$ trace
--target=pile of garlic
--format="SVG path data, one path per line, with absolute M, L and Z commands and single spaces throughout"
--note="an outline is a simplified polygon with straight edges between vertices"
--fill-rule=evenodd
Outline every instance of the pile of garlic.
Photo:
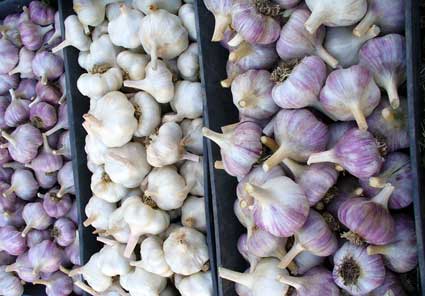
M 206 222 L 204 204 L 202 153 L 202 110 L 203 94 L 199 80 L 198 47 L 196 41 L 195 14 L 192 0 L 183 5 L 179 0 L 88 1 L 74 0 L 75 15 L 68 17 L 65 22 L 66 32 L 64 46 L 74 46 L 80 50 L 78 64 L 88 72 L 79 77 L 76 85 L 82 94 L 90 99 L 90 110 L 84 117 L 83 125 L 87 133 L 85 149 L 88 157 L 88 167 L 92 173 L 91 188 L 93 195 L 86 206 L 85 211 L 87 218 L 83 225 L 93 227 L 98 240 L 104 243 L 104 247 L 83 266 L 68 272 L 76 281 L 78 286 L 93 295 L 171 295 L 202 296 L 212 295 L 212 282 L 208 263 L 209 259 L 206 241 Z M 86 283 L 78 280 L 77 275 L 82 275 Z M 140 253 L 134 250 L 140 244 Z

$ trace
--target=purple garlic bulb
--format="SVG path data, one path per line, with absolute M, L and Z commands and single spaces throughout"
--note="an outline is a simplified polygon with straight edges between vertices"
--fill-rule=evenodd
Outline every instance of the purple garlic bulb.
M 401 100 L 399 108 L 395 109 L 392 109 L 388 101 L 382 99 L 380 104 L 370 116 L 367 120 L 370 130 L 380 142 L 384 145 L 387 152 L 391 152 L 410 147 L 409 146 L 409 142 L 410 140 L 408 130 L 408 119 L 407 100 Z
M 250 235 L 247 236 L 247 240 L 246 242 L 249 252 L 258 257 L 266 258 L 269 257 L 274 257 L 280 259 L 286 254 L 285 246 L 286 244 L 286 238 L 274 236 L 266 231 L 259 228 L 255 227 Z
M 0 182 L 0 192 L 2 195 L 2 197 L 0 199 L 0 208 L 5 211 L 12 211 L 16 210 L 16 205 L 17 205 L 16 201 L 16 196 L 13 192 L 8 194 L 6 199 L 3 197 L 3 193 L 10 189 L 10 185 L 4 182 Z
M 63 251 L 59 248 L 51 241 L 46 240 L 30 248 L 28 252 L 28 257 L 30 262 L 33 269 L 33 273 L 37 275 L 41 272 L 46 273 L 52 273 L 58 270 L 61 263 L 62 253 Z
M 29 5 L 29 12 L 31 21 L 32 21 L 37 24 L 42 26 L 46 26 L 54 23 L 55 11 L 55 10 L 44 3 L 40 1 L 32 1 Z
M 42 101 L 55 105 L 58 104 L 59 100 L 60 99 L 62 94 L 61 93 L 58 88 L 51 84 L 44 84 L 40 81 L 39 81 L 36 86 L 36 95 L 37 95 L 36 99 L 32 102 L 30 106 L 39 102 Z
M 75 194 L 74 180 L 73 175 L 72 161 L 69 161 L 65 163 L 65 164 L 59 171 L 57 176 L 59 185 L 60 185 L 60 189 L 57 194 L 58 197 L 62 197 L 66 194 Z
M 275 42 L 279 38 L 280 26 L 278 22 L 273 17 L 262 14 L 258 11 L 254 2 L 249 0 L 234 1 L 231 11 L 232 26 L 238 34 L 229 41 L 229 46 L 238 46 L 241 42 L 246 41 L 253 44 L 270 44 Z
M 336 70 L 329 75 L 323 88 L 320 94 L 320 100 L 325 110 L 338 120 L 345 121 L 355 120 L 359 128 L 363 130 L 367 130 L 368 126 L 365 118 L 370 115 L 380 102 L 381 94 L 379 89 L 375 82 L 373 77 L 367 68 L 356 65 L 349 68 Z
M 24 47 L 20 49 L 19 54 L 19 61 L 16 67 L 10 71 L 9 72 L 8 74 L 11 75 L 19 73 L 21 78 L 34 78 L 34 75 L 32 71 L 32 59 L 34 58 L 35 54 L 34 52 Z
M 29 107 L 30 101 L 21 99 L 16 97 L 15 91 L 11 89 L 10 91 L 10 95 L 12 99 L 11 102 L 7 108 L 4 115 L 4 119 L 6 124 L 10 127 L 15 127 L 26 122 L 29 118 L 29 111 L 30 111 Z
M 9 41 L 4 38 L 0 38 L 0 74 L 7 74 L 15 67 L 19 60 L 19 52 L 18 48 Z
M 406 80 L 406 52 L 405 39 L 403 36 L 396 34 L 390 34 L 383 37 L 375 38 L 367 42 L 361 49 L 359 54 L 360 58 L 360 64 L 368 68 L 373 73 L 375 81 L 378 85 L 386 90 L 391 106 L 396 110 L 400 104 L 400 100 L 397 88 Z
M 338 215 L 338 210 L 343 202 L 350 198 L 362 196 L 364 190 L 360 186 L 358 179 L 352 176 L 345 176 L 338 181 L 335 187 L 337 188 L 336 192 L 330 197 L 332 197 L 330 201 L 326 206 L 326 210 L 330 213 L 335 217 L 339 216 Z
M 11 185 L 8 190 L 3 192 L 3 197 L 8 198 L 9 194 L 14 193 L 20 198 L 24 200 L 28 201 L 32 200 L 35 196 L 39 188 L 39 186 L 33 175 L 31 171 L 26 169 L 18 169 L 14 171 L 14 172 L 11 178 Z
M 261 259 L 261 258 L 256 256 L 250 252 L 248 248 L 247 241 L 247 234 L 243 234 L 239 237 L 237 245 L 238 251 L 247 262 L 249 263 L 250 267 L 249 271 L 251 272 L 254 271 L 256 266 Z
M 74 241 L 76 237 L 76 227 L 72 221 L 67 218 L 60 218 L 54 223 L 52 231 L 52 236 L 54 240 L 59 246 L 66 247 L 72 244 Z
M 4 96 L 0 96 L 0 129 L 5 129 L 9 128 L 5 121 L 5 120 L 4 116 L 8 106 L 9 106 L 10 102 L 9 98 L 8 98 Z
M 41 202 L 37 202 L 33 203 L 29 203 L 25 205 L 22 215 L 26 223 L 26 226 L 22 232 L 22 236 L 25 237 L 28 232 L 32 229 L 43 230 L 47 229 L 51 224 L 52 220 L 47 214 L 43 207 Z
M 393 33 L 403 33 L 405 26 L 405 10 L 404 5 L 405 1 L 401 0 L 368 0 L 368 10 L 366 14 L 359 24 L 354 28 L 353 33 L 356 36 L 363 36 L 369 29 L 374 24 L 379 26 L 384 34 Z
M 78 235 L 78 231 L 76 231 L 75 238 L 72 244 L 67 247 L 64 249 L 65 253 L 65 254 L 72 264 L 77 265 L 81 265 L 80 250 L 79 239 Z
M 360 243 L 365 242 L 376 245 L 385 245 L 389 243 L 394 239 L 395 233 L 395 227 L 393 218 L 388 210 L 388 201 L 394 189 L 393 185 L 387 184 L 376 196 L 371 199 L 367 199 L 362 197 L 350 198 L 343 202 L 338 209 L 338 220 L 347 227 L 350 231 L 344 234 L 345 237 L 354 243 Z
M 30 99 L 36 96 L 35 88 L 37 83 L 37 80 L 33 79 L 22 79 L 15 91 L 15 95 L 18 97 L 25 99 Z
M 42 130 L 46 130 L 51 128 L 55 125 L 57 121 L 57 117 L 56 110 L 53 106 L 45 102 L 40 102 L 33 105 L 31 106 L 30 111 L 30 120 L 34 126 Z
M 383 284 L 368 294 L 368 295 L 373 296 L 379 296 L 386 295 L 390 296 L 392 295 L 403 296 L 407 296 L 403 289 L 399 276 L 388 270 L 386 270 L 385 273 L 385 279 Z
M 0 183 L 5 182 L 9 183 L 11 179 L 11 177 L 13 173 L 13 169 L 0 167 Z
M 309 207 L 307 199 L 301 187 L 290 179 L 284 176 L 280 176 L 269 180 L 262 185 L 258 186 L 248 183 L 245 185 L 245 189 L 254 199 L 253 212 L 255 224 L 260 228 L 278 237 L 289 237 L 298 231 L 303 226 L 307 219 L 309 211 Z
M 295 238 L 294 244 L 288 252 L 282 259 L 279 265 L 280 268 L 286 268 L 293 260 L 297 255 L 304 251 L 307 251 L 317 256 L 325 257 L 334 253 L 338 247 L 338 243 L 336 238 L 332 231 L 330 230 L 328 225 L 319 213 L 311 209 L 304 225 L 294 234 Z
M 58 149 L 54 150 L 53 149 L 53 154 L 58 155 L 60 155 L 69 160 L 72 158 L 71 152 L 70 141 L 70 135 L 69 131 L 64 131 L 60 136 L 57 145 Z
M 60 15 L 58 11 L 55 13 L 54 20 L 54 29 L 55 29 L 53 33 L 47 41 L 46 39 L 46 43 L 51 47 L 54 47 L 58 45 L 61 41 L 61 27 L 60 29 L 61 24 Z
M 232 0 L 205 0 L 204 3 L 207 9 L 212 12 L 215 18 L 215 25 L 214 32 L 212 37 L 212 41 L 219 41 L 223 40 L 226 29 L 230 26 L 231 22 L 231 14 L 230 14 L 232 6 Z
M 309 202 L 310 206 L 313 206 L 325 197 L 326 193 L 334 186 L 336 182 L 338 177 L 338 173 L 333 165 L 326 163 L 318 164 L 314 164 L 310 166 L 304 166 L 299 164 L 295 162 L 290 159 L 285 159 L 283 162 L 287 168 L 291 171 L 294 176 L 296 181 L 303 189 Z
M 0 95 L 4 95 L 8 93 L 10 89 L 15 89 L 19 84 L 19 75 L 12 75 L 4 74 L 0 74 Z
M 384 283 L 385 275 L 385 268 L 383 262 L 382 257 L 378 255 L 368 255 L 365 247 L 357 246 L 347 242 L 336 252 L 333 259 L 334 263 L 333 278 L 337 285 L 352 295 L 365 295 L 382 285 Z
M 15 28 L 19 24 L 20 16 L 22 14 L 18 13 L 14 13 L 16 14 L 10 14 L 6 16 L 3 20 L 3 25 L 8 27 L 11 28 Z
M 399 152 L 395 152 L 389 154 L 386 158 L 381 171 L 378 175 L 367 179 L 360 180 L 360 183 L 365 192 L 369 196 L 373 196 L 379 193 L 380 189 L 384 187 L 388 182 L 395 187 L 394 191 L 390 197 L 388 205 L 390 209 L 399 209 L 407 207 L 412 203 L 413 187 L 413 179 L 409 156 Z
M 11 156 L 15 161 L 26 164 L 30 162 L 36 157 L 38 153 L 38 149 L 42 144 L 43 142 L 41 134 L 39 130 L 28 123 L 18 126 L 10 135 L 3 131 L 1 132 L 1 136 L 8 141 L 7 147 Z
M 28 258 L 28 253 L 23 253 L 16 258 L 16 262 L 12 264 L 7 266 L 6 269 L 7 272 L 15 272 L 21 280 L 25 281 L 29 283 L 30 283 L 38 278 L 37 275 L 32 274 L 32 268 Z
M 22 254 L 26 251 L 27 247 L 26 242 L 19 231 L 17 231 L 15 227 L 7 225 L 8 226 L 1 227 L 0 230 L 0 249 L 1 251 L 5 251 L 11 255 L 17 256 Z
M 300 58 L 311 55 L 316 55 L 323 59 L 327 64 L 333 68 L 337 68 L 338 61 L 326 51 L 322 44 L 325 36 L 325 27 L 320 27 L 314 34 L 310 34 L 304 27 L 304 24 L 310 16 L 310 12 L 306 9 L 296 9 L 292 14 L 287 22 L 283 27 L 280 33 L 280 37 L 277 43 L 277 51 L 279 56 L 285 61 L 297 58 Z
M 232 83 L 237 76 L 243 73 L 249 69 L 243 69 L 239 64 L 232 62 L 228 61 L 226 65 L 226 68 L 227 78 L 221 81 L 221 83 L 220 83 L 223 88 L 227 88 L 231 87 Z
M 15 262 L 15 257 L 11 255 L 4 251 L 0 251 L 0 265 L 2 266 L 11 264 Z
M 320 295 L 335 296 L 339 296 L 340 294 L 339 288 L 334 284 L 332 273 L 324 268 L 322 267 L 316 267 L 308 271 L 303 277 L 295 277 L 287 275 L 282 275 L 277 279 L 281 282 L 295 288 L 298 296 L 313 296 Z
M 377 246 L 373 245 L 367 246 L 367 253 L 370 255 L 374 255 L 379 254 L 383 256 L 385 264 L 389 269 L 398 273 L 404 273 L 412 270 L 418 265 L 416 236 L 415 231 L 415 225 L 413 219 L 404 214 L 398 214 L 394 216 L 395 226 L 395 236 L 391 242 L 385 245 Z
M 52 173 L 57 171 L 61 169 L 63 165 L 63 160 L 61 156 L 54 155 L 52 150 L 48 142 L 46 134 L 42 134 L 43 141 L 43 145 L 42 150 L 37 156 L 37 157 L 32 160 L 31 163 L 26 165 L 26 167 L 29 167 L 35 171 L 47 173 Z
M 51 129 L 44 133 L 48 136 L 49 136 L 58 131 L 62 129 L 68 129 L 68 115 L 67 104 L 65 103 L 66 104 L 61 104 L 59 107 L 58 116 L 58 120 L 55 126 Z
M 376 139 L 367 131 L 354 128 L 346 132 L 333 148 L 327 151 L 314 153 L 308 158 L 308 164 L 327 162 L 335 163 L 340 165 L 348 171 L 349 173 L 358 178 L 368 178 L 376 174 L 380 169 L 383 161 L 380 155 Z
M 56 80 L 61 76 L 64 71 L 64 66 L 62 58 L 50 52 L 46 51 L 39 51 L 35 56 L 32 62 L 32 66 L 34 74 L 41 79 L 42 84 L 47 84 L 48 80 Z
M 2 165 L 11 161 L 13 159 L 10 156 L 10 155 L 7 148 L 0 148 L 0 165 Z
M 34 284 L 45 285 L 46 287 L 46 295 L 49 296 L 66 296 L 71 294 L 73 290 L 73 282 L 72 278 L 59 271 L 58 271 L 49 276 L 50 277 L 46 280 L 36 280 L 32 283 Z
M 266 171 L 277 165 L 286 158 L 290 158 L 302 162 L 306 162 L 310 155 L 325 149 L 328 139 L 328 131 L 327 126 L 316 118 L 311 112 L 306 109 L 294 110 L 284 110 L 279 111 L 273 120 L 275 139 L 279 147 L 273 154 L 273 155 L 264 162 L 263 167 Z
M 349 121 L 351 122 L 344 121 L 346 122 L 337 122 L 333 123 L 328 126 L 329 130 L 329 138 L 327 146 L 327 149 L 332 149 L 337 143 L 344 135 L 346 132 L 357 126 L 355 122 L 353 121 Z
M 274 102 L 280 107 L 286 109 L 298 109 L 308 107 L 308 106 L 321 108 L 318 99 L 321 89 L 325 81 L 327 73 L 326 66 L 322 60 L 316 56 L 310 56 L 302 59 L 295 67 L 288 76 L 286 69 L 283 68 L 275 70 L 274 74 L 276 74 L 278 82 L 273 88 L 272 95 Z
M 44 195 L 43 202 L 43 207 L 48 216 L 55 218 L 59 218 L 62 217 L 68 213 L 71 208 L 72 204 L 72 203 L 71 199 L 69 195 L 66 195 L 62 197 L 61 198 L 57 196 L 57 192 L 56 190 L 52 190 L 50 191 Z
M 250 70 L 255 70 L 268 69 L 272 67 L 275 63 L 279 57 L 277 56 L 276 47 L 275 43 L 266 45 L 251 44 L 244 42 L 236 48 L 232 48 L 229 57 L 229 61 L 236 63 L 243 69 Z
M 22 217 L 22 213 L 24 205 L 23 203 L 15 203 L 15 205 L 14 209 L 0 209 L 0 227 L 3 227 L 9 225 L 16 227 L 21 227 L 25 225 L 25 222 Z
M 27 243 L 28 247 L 30 248 L 37 244 L 38 244 L 45 240 L 49 240 L 51 238 L 50 231 L 48 230 L 39 230 L 33 229 L 26 235 Z
M 49 189 L 53 187 L 57 182 L 57 172 L 49 173 L 39 172 L 35 171 L 34 173 L 37 181 L 38 182 L 40 187 L 44 189 Z
M 18 26 L 22 42 L 22 43 L 28 50 L 32 51 L 36 51 L 40 49 L 43 44 L 43 36 L 54 27 L 50 25 L 46 27 L 42 27 L 30 21 L 21 22 Z
M 227 173 L 233 176 L 242 177 L 246 175 L 251 169 L 253 165 L 259 158 L 262 152 L 262 146 L 260 140 L 262 131 L 260 126 L 252 122 L 246 121 L 238 124 L 231 129 L 227 130 L 222 134 L 214 132 L 205 127 L 202 130 L 204 136 L 213 141 L 221 148 L 220 150 L 224 167 Z
M 272 95 L 273 83 L 271 80 L 271 76 L 269 72 L 265 70 L 250 70 L 236 77 L 233 82 L 231 87 L 233 98 L 233 102 L 241 114 L 256 119 L 262 119 L 269 118 L 278 111 L 278 106 L 273 102 Z
M 326 257 L 317 256 L 307 251 L 304 251 L 295 257 L 293 262 L 295 263 L 296 267 L 294 274 L 302 275 L 304 274 L 313 268 L 321 265 L 325 261 Z
M 79 224 L 78 213 L 78 205 L 76 200 L 74 200 L 70 209 L 66 215 L 66 217 L 70 219 L 77 225 Z

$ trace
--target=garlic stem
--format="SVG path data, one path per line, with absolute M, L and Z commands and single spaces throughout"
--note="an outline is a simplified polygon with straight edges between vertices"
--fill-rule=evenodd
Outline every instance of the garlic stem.
M 133 88 L 143 90 L 147 87 L 146 86 L 145 80 L 131 81 L 133 80 L 125 80 L 123 83 L 125 87 Z
M 323 21 L 323 11 L 322 11 L 318 9 L 314 9 L 311 13 L 311 14 L 307 20 L 304 25 L 306 30 L 311 34 L 314 34 L 321 25 L 322 25 Z
M 397 84 L 394 78 L 392 78 L 386 83 L 385 88 L 387 92 L 389 98 L 390 104 L 393 109 L 397 109 L 399 107 L 400 103 L 400 101 L 397 88 Z
M 264 136 L 263 135 L 260 139 L 263 145 L 264 145 L 268 148 L 273 152 L 275 152 L 277 151 L 279 147 L 275 140 L 270 137 Z
M 303 287 L 304 285 L 303 279 L 287 275 L 282 275 L 278 276 L 278 281 L 279 281 L 284 284 L 291 286 L 298 290 L 299 289 Z
M 295 242 L 294 244 L 287 254 L 282 259 L 278 266 L 280 268 L 285 269 L 293 260 L 297 255 L 306 250 L 305 249 L 300 243 L 295 240 Z
M 190 153 L 186 151 L 183 154 L 181 159 L 183 160 L 187 160 L 195 162 L 199 162 L 200 157 L 197 155 Z
M 34 285 L 42 285 L 49 286 L 50 284 L 48 281 L 44 280 L 36 280 L 31 283 Z
M 337 163 L 338 161 L 336 158 L 336 157 L 335 153 L 333 149 L 330 150 L 311 154 L 307 162 L 308 165 L 315 163 L 329 162 L 333 163 Z
M 236 47 L 241 44 L 244 40 L 244 39 L 238 32 L 228 43 L 228 45 L 232 47 Z
M 345 170 L 341 165 L 337 164 L 335 166 L 335 170 L 337 170 L 339 172 L 344 172 Z
M 111 246 L 117 245 L 117 242 L 115 240 L 109 239 L 105 237 L 98 236 L 96 239 L 97 239 L 97 241 L 101 242 L 106 245 Z
M 374 12 L 373 12 L 370 8 L 364 17 L 360 22 L 353 30 L 353 35 L 357 37 L 361 37 L 366 34 L 366 33 L 369 29 L 374 23 L 376 21 L 376 17 Z
M 12 272 L 16 271 L 16 263 L 6 266 L 5 271 L 8 272 Z
M 253 283 L 253 279 L 251 274 L 245 274 L 238 272 L 237 272 L 221 267 L 218 268 L 219 275 L 220 277 L 233 282 L 238 283 L 245 286 L 249 288 L 251 288 L 251 287 Z
M 367 253 L 370 257 L 372 255 L 385 254 L 386 246 L 369 245 L 367 248 Z
M 339 63 L 337 59 L 336 59 L 331 55 L 329 53 L 322 45 L 318 45 L 317 47 L 316 45 L 316 54 L 321 58 L 330 66 L 334 69 L 338 66 Z
M 225 15 L 220 14 L 216 14 L 215 17 L 215 23 L 214 32 L 211 40 L 214 42 L 221 41 L 224 37 L 224 33 L 231 22 L 230 17 Z
M 41 82 L 43 85 L 47 85 L 48 81 L 48 80 L 47 76 L 44 72 L 41 77 Z
M 9 93 L 11 97 L 11 100 L 14 101 L 17 99 L 15 92 L 13 89 L 9 89 Z
M 31 229 L 33 228 L 31 224 L 27 224 L 23 230 L 21 234 L 22 237 L 26 237 L 26 236 Z
M 75 281 L 74 284 L 82 290 L 91 295 L 96 296 L 100 296 L 100 294 L 98 293 L 92 288 L 86 284 L 80 281 Z
M 245 189 L 247 193 L 251 195 L 255 199 L 262 202 L 269 202 L 269 194 L 268 190 L 262 188 L 258 186 L 248 183 L 245 185 Z
M 287 152 L 283 146 L 282 144 L 272 155 L 272 156 L 267 159 L 263 164 L 263 168 L 266 172 L 270 170 L 272 168 L 277 165 L 288 156 L 287 153 Z
M 252 52 L 252 47 L 249 43 L 245 42 L 243 42 L 238 48 L 231 52 L 230 51 L 229 57 L 229 61 L 232 62 L 236 62 L 248 55 Z
M 384 188 L 387 182 L 387 179 L 382 177 L 373 177 L 369 178 L 369 186 L 376 188 Z
M 93 216 L 87 218 L 83 223 L 84 226 L 87 227 L 91 225 L 97 218 L 94 214 Z
M 65 48 L 66 47 L 70 46 L 73 44 L 68 40 L 66 39 L 63 41 L 51 50 L 53 54 L 54 53 L 55 53 Z
M 85 122 L 83 122 L 83 126 L 87 132 L 88 133 L 92 132 L 102 127 L 102 122 L 95 117 L 91 114 L 87 114 L 83 115 L 83 120 L 84 118 Z
M 67 275 L 71 277 L 74 277 L 75 276 L 83 273 L 83 268 L 85 267 L 77 267 L 79 268 L 75 268 L 68 272 Z M 61 269 L 60 269 L 61 271 L 63 270 Z
M 359 128 L 359 129 L 363 130 L 367 130 L 368 129 L 368 125 L 366 121 L 366 119 L 358 103 L 355 103 L 350 106 L 350 109 L 352 113 Z
M 41 102 L 41 98 L 40 98 L 37 96 L 29 105 L 29 107 L 31 107 L 36 104 L 36 103 Z
M 213 131 L 203 126 L 202 131 L 203 136 L 211 140 L 216 143 L 216 144 L 222 148 L 226 145 L 226 141 L 227 141 L 224 135 Z
M 52 150 L 48 142 L 48 139 L 46 134 L 44 133 L 42 134 L 43 142 L 43 151 L 49 154 L 53 154 Z
M 214 164 L 214 168 L 218 170 L 224 170 L 224 166 L 223 161 L 215 161 Z
M 130 258 L 137 244 L 139 239 L 139 235 L 135 235 L 131 234 L 129 238 L 124 252 L 124 256 L 127 258 Z
M 389 183 L 387 183 L 381 191 L 374 197 L 372 199 L 373 202 L 380 204 L 386 208 L 388 207 L 388 203 L 389 199 L 395 188 L 394 186 L 393 186 Z
M 290 159 L 287 158 L 283 160 L 283 164 L 289 169 L 296 179 L 300 177 L 306 170 L 307 172 L 307 167 L 300 164 Z
M 18 145 L 17 144 L 16 140 L 9 134 L 4 131 L 1 131 L 1 136 L 5 139 L 11 144 L 14 146 Z
M 221 129 L 224 134 L 232 132 L 240 123 L 239 122 L 237 123 L 231 124 L 224 126 L 221 127 Z
M 2 196 L 5 198 L 8 198 L 10 194 L 12 194 L 15 190 L 13 186 L 10 186 L 7 190 L 3 192 Z
M 232 76 L 227 78 L 227 79 L 221 81 L 221 83 L 220 83 L 223 88 L 229 88 L 231 85 L 233 81 L 237 75 L 232 75 Z
M 8 75 L 12 76 L 13 75 L 19 73 L 21 73 L 20 65 L 18 64 L 15 68 L 10 71 L 9 71 Z

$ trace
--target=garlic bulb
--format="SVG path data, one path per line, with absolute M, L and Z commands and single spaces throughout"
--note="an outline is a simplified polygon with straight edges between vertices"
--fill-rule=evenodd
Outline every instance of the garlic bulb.
M 212 280 L 210 272 L 198 272 L 198 273 L 185 277 L 181 277 L 180 275 L 176 275 L 175 279 L 175 283 L 176 287 L 179 291 L 182 296 L 190 296 L 194 295 L 201 296 L 212 296 L 213 294 Z
M 157 295 L 166 287 L 167 283 L 166 278 L 160 276 L 149 272 L 141 268 L 135 268 L 134 271 L 120 277 L 120 283 L 123 288 L 130 292 L 130 295 L 135 296 L 152 296 Z
M 119 90 L 122 85 L 122 74 L 119 68 L 111 68 L 104 73 L 95 74 L 85 73 L 80 76 L 77 81 L 77 88 L 83 95 L 88 97 L 92 99 L 97 99 L 103 96 L 112 91 Z
M 180 75 L 186 80 L 193 81 L 197 81 L 199 76 L 199 64 L 198 47 L 198 43 L 193 43 L 177 58 L 177 65 Z
M 186 161 L 180 168 L 180 174 L 184 177 L 185 181 L 188 186 L 192 186 L 190 193 L 191 194 L 199 196 L 204 196 L 204 191 L 203 168 L 203 161 L 202 156 L 198 162 Z
M 152 96 L 145 92 L 142 91 L 135 94 L 130 100 L 134 107 L 135 111 L 134 115 L 138 122 L 138 125 L 134 135 L 137 137 L 146 137 L 152 134 L 155 130 L 161 123 L 161 110 L 160 105 L 156 102 Z
M 150 7 L 154 6 L 160 9 L 163 9 L 171 13 L 176 14 L 178 10 L 182 5 L 182 4 L 181 0 L 133 0 L 133 6 L 146 14 L 150 13 L 152 8 Z
M 104 34 L 98 38 L 91 43 L 89 52 L 80 52 L 78 60 L 79 64 L 90 73 L 103 73 L 107 70 L 112 67 L 116 67 L 116 58 L 119 50 L 112 42 L 108 34 Z
M 105 172 L 104 166 L 100 166 L 95 169 L 91 178 L 91 187 L 90 185 L 92 191 L 95 196 L 104 200 L 111 203 L 117 202 L 126 196 L 128 192 L 128 189 L 122 185 L 116 183 L 112 181 L 110 176 Z
M 145 51 L 150 54 L 151 58 L 152 68 L 156 70 L 158 57 L 165 59 L 173 59 L 180 55 L 188 46 L 188 33 L 178 16 L 171 14 L 165 10 L 159 9 L 155 5 L 149 7 L 147 16 L 142 21 L 140 25 L 139 37 Z
M 64 22 L 65 32 L 65 40 L 51 50 L 53 53 L 57 52 L 68 46 L 72 46 L 76 48 L 80 51 L 88 51 L 90 46 L 91 41 L 89 37 L 85 35 L 83 26 L 76 15 L 71 15 L 66 18 Z
M 102 231 L 102 235 L 107 236 L 111 235 L 115 240 L 121 243 L 127 243 L 128 240 L 130 235 L 130 230 L 127 224 L 124 219 L 124 212 L 125 208 L 121 207 L 117 208 L 109 217 L 108 227 L 103 233 Z
M 89 31 L 89 26 L 95 27 L 99 25 L 104 21 L 105 15 L 105 9 L 106 5 L 121 1 L 119 0 L 95 0 L 91 1 L 81 0 L 73 0 L 73 9 L 78 16 L 79 19 L 84 26 L 84 30 L 88 35 Z
M 100 270 L 104 275 L 112 277 L 127 274 L 131 271 L 130 262 L 131 259 L 135 259 L 135 255 L 130 259 L 123 256 L 125 245 L 121 244 L 117 242 L 106 239 L 105 240 L 106 245 L 97 253 L 100 255 L 98 261 L 98 266 Z M 102 238 L 97 237 L 99 241 L 102 241 Z
M 124 71 L 124 78 L 132 80 L 141 80 L 145 78 L 145 69 L 147 65 L 149 60 L 147 56 L 143 54 L 136 53 L 128 50 L 119 53 L 116 58 L 117 65 Z
M 145 195 L 151 197 L 158 207 L 164 210 L 170 210 L 180 208 L 194 184 L 186 184 L 185 179 L 179 174 L 174 166 L 166 166 L 159 168 L 154 168 L 147 178 L 147 188 L 145 191 Z
M 197 37 L 196 26 L 195 12 L 194 5 L 192 4 L 184 4 L 179 8 L 178 15 L 182 21 L 182 22 L 184 26 L 187 30 L 191 39 L 196 41 Z
M 137 128 L 137 121 L 134 116 L 134 108 L 123 93 L 116 91 L 108 93 L 99 100 L 90 114 L 86 114 L 82 117 L 85 119 L 83 126 L 89 134 L 96 136 L 108 147 L 119 147 L 129 142 Z
M 142 268 L 147 271 L 158 275 L 162 277 L 169 277 L 173 275 L 173 272 L 170 268 L 165 260 L 163 248 L 163 241 L 159 237 L 155 236 L 149 236 L 144 239 L 140 246 L 140 252 L 141 260 L 136 262 L 131 262 L 130 264 L 135 267 Z
M 121 14 L 109 22 L 108 27 L 108 32 L 110 36 L 111 40 L 114 45 L 123 47 L 131 49 L 138 48 L 141 44 L 138 34 L 143 17 L 143 14 L 137 10 L 131 9 L 124 5 L 120 5 Z
M 85 150 L 87 154 L 90 159 L 94 164 L 99 166 L 104 164 L 105 160 L 104 156 L 108 148 L 95 136 L 91 135 L 88 134 L 85 139 Z
M 174 121 L 180 121 L 185 118 L 194 119 L 202 116 L 203 108 L 203 96 L 202 87 L 200 82 L 179 81 L 176 85 L 174 97 L 172 101 L 170 101 L 171 108 L 177 113 L 175 114 L 168 114 L 163 117 L 163 122 Z
M 100 253 L 95 253 L 83 267 L 76 268 L 69 272 L 69 276 L 73 277 L 78 274 L 82 275 L 92 289 L 97 292 L 103 292 L 107 290 L 111 286 L 112 282 L 112 278 L 103 274 L 100 270 L 98 266 L 99 260 L 101 256 Z
M 179 161 L 184 159 L 194 161 L 199 161 L 199 157 L 184 150 L 184 141 L 182 137 L 182 133 L 181 129 L 178 124 L 171 122 L 164 123 L 159 129 L 158 133 L 150 136 L 151 142 L 147 147 L 147 159 L 149 164 L 155 167 L 161 167 L 173 164 Z
M 108 20 L 104 20 L 101 24 L 95 27 L 91 33 L 91 36 L 93 41 L 101 37 L 102 35 L 107 34 L 108 34 Z M 119 7 L 119 4 L 110 4 L 113 5 L 118 5 Z M 118 10 L 119 12 L 119 8 L 118 6 Z M 110 6 L 109 4 L 108 7 Z
M 145 177 L 149 172 L 151 168 L 147 161 L 145 148 L 142 144 L 134 142 L 130 142 L 118 148 L 109 148 L 105 156 L 105 171 L 114 183 L 120 184 L 128 188 L 133 188 L 138 187 Z
M 201 271 L 208 260 L 208 250 L 205 238 L 203 234 L 194 229 L 186 227 L 181 227 L 170 234 L 168 238 L 164 241 L 163 248 L 166 262 L 174 272 L 183 275 L 190 275 Z
M 86 228 L 90 225 L 97 229 L 102 230 L 106 230 L 108 227 L 108 221 L 109 217 L 116 208 L 115 204 L 109 203 L 93 195 L 90 199 L 85 208 L 85 213 L 87 217 L 83 224 Z
M 188 227 L 192 227 L 206 234 L 206 230 L 207 222 L 206 224 L 205 203 L 204 198 L 202 197 L 189 196 L 185 201 L 182 207 L 181 221 L 182 225 Z
M 198 119 L 191 120 L 187 119 L 183 120 L 180 124 L 181 129 L 182 129 L 185 146 L 188 151 L 197 155 L 203 155 L 203 148 L 202 127 L 203 125 L 202 118 L 196 118 Z
M 174 87 L 172 74 L 167 67 L 165 63 L 159 60 L 155 68 L 152 61 L 146 67 L 146 77 L 141 80 L 124 80 L 124 86 L 127 87 L 143 90 L 147 92 L 155 98 L 158 103 L 168 103 L 173 99 L 174 95 Z

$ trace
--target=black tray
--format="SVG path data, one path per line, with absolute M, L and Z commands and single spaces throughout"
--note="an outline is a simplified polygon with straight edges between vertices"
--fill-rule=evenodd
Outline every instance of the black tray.
M 407 52 L 407 82 L 409 113 L 409 125 L 411 141 L 410 155 L 414 174 L 414 213 L 416 224 L 419 263 L 418 272 L 418 291 L 422 291 L 421 287 L 425 287 L 425 258 L 424 254 L 425 238 L 425 202 L 421 198 L 424 194 L 424 189 L 423 168 L 420 157 L 419 141 L 421 137 L 421 121 L 424 109 L 423 95 L 418 82 L 421 57 L 421 43 L 419 31 L 419 1 L 413 0 L 406 0 L 406 30 Z M 218 42 L 210 42 L 214 26 L 214 17 L 206 8 L 202 0 L 197 0 L 196 3 L 199 16 L 199 37 L 198 42 L 201 48 L 201 71 L 203 85 L 206 91 L 206 101 L 204 111 L 205 125 L 213 130 L 219 131 L 221 126 L 238 122 L 238 112 L 232 103 L 231 94 L 228 89 L 223 89 L 220 85 L 220 81 L 227 77 L 225 69 L 228 53 Z M 208 141 L 207 145 L 209 157 L 209 164 L 211 188 L 212 195 L 217 259 L 217 265 L 243 272 L 247 268 L 247 264 L 237 250 L 237 239 L 245 230 L 238 221 L 233 212 L 233 203 L 236 198 L 236 190 L 237 180 L 221 170 L 214 169 L 214 162 L 221 159 L 218 146 Z M 218 295 L 223 296 L 237 295 L 231 282 L 218 278 Z M 425 295 L 425 290 L 414 295 Z

